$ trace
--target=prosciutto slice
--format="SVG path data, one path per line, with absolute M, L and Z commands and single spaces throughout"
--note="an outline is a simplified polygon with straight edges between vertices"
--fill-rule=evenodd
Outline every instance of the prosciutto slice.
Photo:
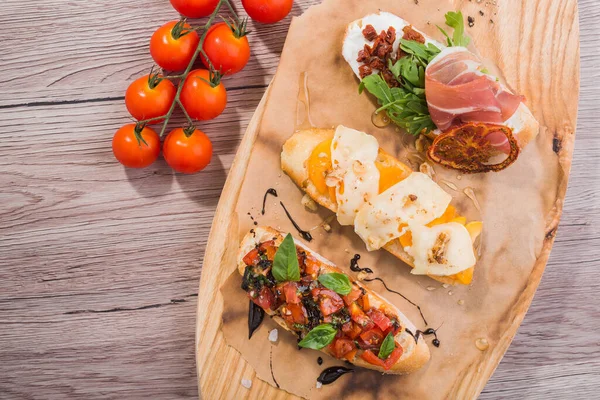
M 445 49 L 431 61 L 426 70 L 425 89 L 429 111 L 432 119 L 436 126 L 442 131 L 462 122 L 478 122 L 496 124 L 502 124 L 512 116 L 523 101 L 523 97 L 512 93 L 497 81 L 495 77 L 482 73 L 483 66 L 479 58 L 464 47 L 450 47 Z

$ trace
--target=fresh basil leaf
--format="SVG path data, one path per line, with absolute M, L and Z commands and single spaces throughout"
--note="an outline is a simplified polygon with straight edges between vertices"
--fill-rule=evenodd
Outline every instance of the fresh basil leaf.
M 340 273 L 329 273 L 327 274 L 322 274 L 318 277 L 318 281 L 325 287 L 334 291 L 339 294 L 344 295 L 348 295 L 352 290 L 352 285 L 347 275 Z
M 449 12 L 445 14 L 446 24 L 454 29 L 452 40 L 452 46 L 462 46 L 466 47 L 470 42 L 470 38 L 464 34 L 464 18 L 461 11 L 456 12 Z
M 292 235 L 288 233 L 280 245 L 275 255 L 272 270 L 273 275 L 278 282 L 293 281 L 300 281 L 300 270 L 297 255 L 296 247 Z
M 334 339 L 338 331 L 330 324 L 321 324 L 316 327 L 310 331 L 308 333 L 298 344 L 298 346 L 312 349 L 319 350 L 330 344 Z
M 385 338 L 382 343 L 379 352 L 378 356 L 379 358 L 384 360 L 388 358 L 394 350 L 395 348 L 395 339 L 392 333 L 390 332 Z

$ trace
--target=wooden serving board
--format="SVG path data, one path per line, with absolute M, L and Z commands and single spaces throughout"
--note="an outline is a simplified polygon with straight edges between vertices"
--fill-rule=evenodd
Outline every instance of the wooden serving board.
M 481 0 L 460 0 L 453 2 L 454 8 L 462 10 L 465 16 L 474 16 L 475 26 L 467 32 L 475 39 L 477 48 L 484 57 L 495 60 L 507 81 L 530 94 L 529 102 L 542 127 L 540 135 L 554 135 L 561 166 L 567 178 L 570 168 L 577 113 L 577 103 L 579 87 L 579 30 L 576 0 Z M 218 205 L 207 245 L 199 288 L 196 335 L 196 357 L 200 398 L 209 399 L 267 398 L 272 399 L 297 398 L 256 378 L 253 370 L 237 351 L 227 345 L 220 330 L 223 302 L 218 290 L 236 267 L 237 241 L 229 239 L 238 236 L 238 217 L 236 207 L 249 162 L 259 130 L 261 120 L 269 94 L 268 88 L 247 129 L 232 166 Z M 462 398 L 475 398 L 481 391 L 502 358 L 525 315 L 540 281 L 556 228 L 552 226 L 544 245 L 548 252 L 540 258 L 529 278 L 519 303 L 518 314 L 490 353 L 490 358 L 485 368 L 473 374 L 461 377 L 459 392 Z M 509 32 L 521 32 L 516 36 L 529 38 L 510 43 L 502 38 Z M 566 177 L 559 187 L 556 199 L 563 199 L 566 189 Z M 252 379 L 252 388 L 248 390 L 239 384 L 242 378 Z M 555 208 L 554 221 L 558 221 L 563 206 L 560 200 Z M 565 67 L 558 71 L 550 66 L 555 64 L 557 55 Z M 564 92 L 565 83 L 573 90 Z M 404 0 L 411 3 L 415 0 Z

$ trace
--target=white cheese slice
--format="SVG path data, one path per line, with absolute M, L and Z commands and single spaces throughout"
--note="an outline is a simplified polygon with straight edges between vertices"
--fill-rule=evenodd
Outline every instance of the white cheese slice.
M 401 236 L 406 230 L 410 224 L 417 225 L 424 225 L 441 216 L 451 202 L 452 196 L 447 193 L 427 175 L 419 172 L 414 172 L 405 179 L 386 190 L 360 209 L 355 219 L 355 231 L 365 242 L 369 251 L 377 250 L 390 241 Z
M 418 275 L 426 275 L 447 276 L 455 274 L 474 266 L 476 261 L 471 238 L 469 233 L 463 225 L 452 222 L 431 227 L 421 226 L 411 226 L 413 246 L 406 248 L 407 252 L 414 258 L 414 267 L 411 273 Z
M 358 56 L 359 51 L 364 49 L 365 44 L 372 46 L 375 41 L 370 41 L 365 38 L 362 31 L 367 25 L 372 25 L 378 34 L 382 31 L 387 31 L 391 27 L 396 28 L 396 39 L 393 45 L 393 52 L 396 53 L 401 39 L 403 35 L 402 29 L 410 24 L 403 19 L 393 14 L 386 12 L 380 12 L 376 14 L 370 14 L 349 24 L 347 30 L 343 45 L 342 53 L 345 59 L 349 64 L 356 75 L 360 80 L 359 66 L 362 64 L 356 61 Z M 414 30 L 422 34 L 426 39 L 426 43 L 432 43 L 442 50 L 445 46 L 438 42 L 425 36 L 422 32 L 413 27 Z M 373 69 L 373 74 L 379 73 L 379 70 Z
M 341 225 L 353 225 L 356 214 L 363 205 L 378 194 L 380 174 L 375 164 L 379 148 L 376 138 L 365 133 L 339 125 L 336 129 L 331 148 L 333 175 L 339 179 L 335 183 L 338 208 L 337 213 L 338 220 Z

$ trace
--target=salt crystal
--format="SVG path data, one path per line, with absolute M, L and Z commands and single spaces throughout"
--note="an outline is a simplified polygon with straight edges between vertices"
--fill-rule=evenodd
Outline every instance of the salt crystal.
M 278 330 L 276 329 L 274 329 L 269 332 L 268 340 L 272 342 L 276 342 L 278 339 Z
M 319 389 L 321 388 L 323 384 L 321 383 L 323 382 L 317 381 L 316 384 L 316 388 Z
M 249 389 L 252 387 L 252 381 L 248 379 L 241 379 L 241 385 L 246 388 Z

